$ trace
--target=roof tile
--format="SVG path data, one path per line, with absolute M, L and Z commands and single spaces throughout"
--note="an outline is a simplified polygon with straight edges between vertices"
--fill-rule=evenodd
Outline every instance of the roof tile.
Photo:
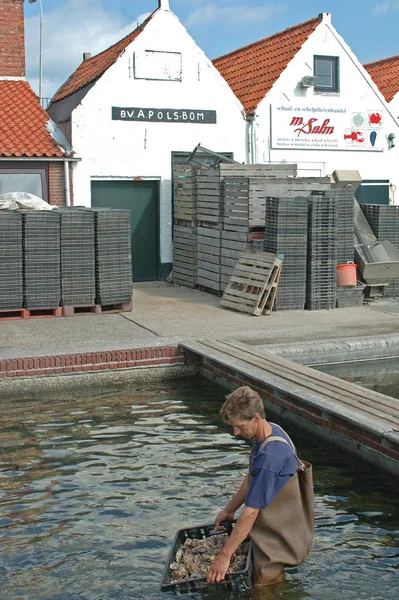
M 75 71 L 56 93 L 52 100 L 53 103 L 63 99 L 73 94 L 90 83 L 99 79 L 117 60 L 125 48 L 139 36 L 154 15 L 158 11 L 154 11 L 142 24 L 124 38 L 112 46 L 102 52 L 91 58 L 83 61 Z
M 214 64 L 243 105 L 247 113 L 254 111 L 310 35 L 315 30 L 319 23 L 319 17 L 308 21 L 236 50 L 213 60 Z
M 365 64 L 364 67 L 368 72 L 388 103 L 390 102 L 399 91 L 399 55 L 397 55 L 371 63 Z
M 13 157 L 61 157 L 66 154 L 57 144 L 46 129 L 46 124 L 49 120 L 49 116 L 41 106 L 36 95 L 27 81 L 19 80 L 1 80 L 0 85 L 0 156 Z

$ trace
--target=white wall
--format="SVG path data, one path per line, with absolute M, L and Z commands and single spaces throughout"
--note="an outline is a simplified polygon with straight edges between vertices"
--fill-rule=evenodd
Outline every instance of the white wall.
M 72 137 L 74 150 L 82 160 L 74 169 L 74 196 L 76 204 L 90 206 L 90 183 L 92 178 L 157 178 L 161 180 L 161 225 L 160 248 L 162 263 L 172 262 L 171 181 L 171 151 L 191 151 L 198 143 L 217 152 L 234 152 L 234 158 L 242 163 L 245 159 L 245 125 L 241 105 L 217 70 L 197 46 L 172 12 L 160 10 L 154 16 L 144 30 L 117 61 L 99 80 L 72 114 Z M 133 107 L 210 110 L 217 110 L 217 124 L 197 124 L 150 122 L 114 121 L 110 118 L 112 106 L 121 107 Z M 134 79 L 132 73 L 133 53 L 140 50 L 182 52 L 183 64 L 181 82 Z
M 399 92 L 398 92 L 391 101 L 389 105 L 391 110 L 393 114 L 397 119 L 399 122 Z
M 299 175 L 329 175 L 336 169 L 358 169 L 363 179 L 390 179 L 399 189 L 399 125 L 388 112 L 386 103 L 369 76 L 342 39 L 335 31 L 327 17 L 311 35 L 258 107 L 256 111 L 257 117 L 257 149 L 259 162 L 278 162 L 282 160 L 299 164 Z M 324 150 L 274 149 L 270 147 L 271 121 L 271 105 L 278 106 L 336 108 L 345 108 L 348 114 L 371 111 L 382 111 L 384 115 L 383 135 L 383 152 L 354 150 Z M 304 89 L 298 85 L 304 75 L 313 75 L 313 55 L 339 56 L 340 62 L 340 93 L 316 93 L 313 88 Z M 388 151 L 388 142 L 386 136 L 390 133 L 395 133 L 398 143 L 394 149 Z M 399 204 L 399 191 L 396 200 Z M 327 113 L 326 118 L 332 115 Z

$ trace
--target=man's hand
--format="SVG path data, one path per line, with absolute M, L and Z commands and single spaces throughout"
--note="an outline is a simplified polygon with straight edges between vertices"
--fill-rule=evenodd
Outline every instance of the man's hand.
M 225 509 L 223 509 L 217 516 L 215 522 L 215 530 L 222 529 L 220 525 L 221 522 L 226 521 L 234 520 L 235 515 L 235 511 L 230 511 L 230 512 Z
M 230 559 L 227 557 L 220 554 L 212 561 L 210 569 L 207 575 L 207 582 L 211 584 L 224 580 L 226 572 L 228 571 L 230 564 Z

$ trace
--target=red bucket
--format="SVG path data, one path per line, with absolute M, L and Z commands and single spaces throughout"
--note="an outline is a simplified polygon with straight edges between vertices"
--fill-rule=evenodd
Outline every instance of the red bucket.
M 337 287 L 349 287 L 357 285 L 357 266 L 352 262 L 347 262 L 349 263 L 337 265 Z

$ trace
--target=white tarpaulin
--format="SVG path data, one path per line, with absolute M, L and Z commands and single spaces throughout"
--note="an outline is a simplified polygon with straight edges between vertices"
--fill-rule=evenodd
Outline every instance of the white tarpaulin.
M 8 192 L 10 193 L 0 194 L 0 209 L 7 210 L 27 209 L 40 210 L 53 210 L 59 208 L 49 204 L 40 198 L 32 194 L 25 192 Z

